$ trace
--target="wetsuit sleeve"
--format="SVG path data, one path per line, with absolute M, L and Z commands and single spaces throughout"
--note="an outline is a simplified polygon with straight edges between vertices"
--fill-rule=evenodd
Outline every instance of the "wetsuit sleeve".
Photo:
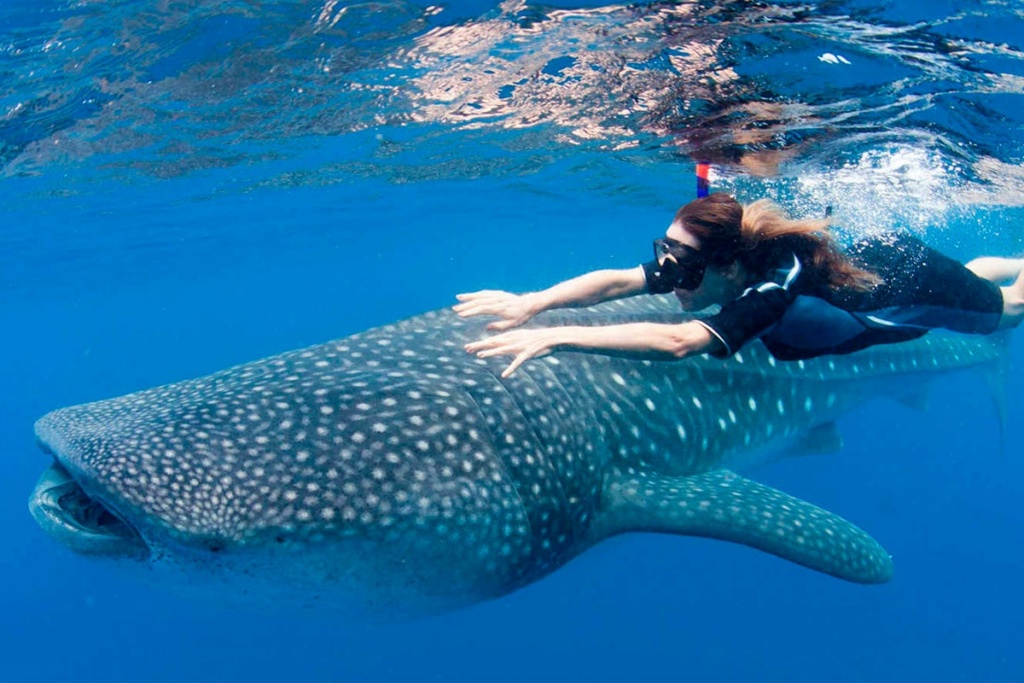
M 653 260 L 649 262 L 641 264 L 643 269 L 648 293 L 653 294 L 662 294 L 672 292 L 673 288 L 672 284 L 662 271 L 657 260 Z
M 793 299 L 793 295 L 786 289 L 776 284 L 767 283 L 757 288 L 750 288 L 740 297 L 723 305 L 719 312 L 709 317 L 695 321 L 710 331 L 722 344 L 722 348 L 711 353 L 717 357 L 724 358 L 733 354 L 749 341 L 762 335 L 780 320 Z

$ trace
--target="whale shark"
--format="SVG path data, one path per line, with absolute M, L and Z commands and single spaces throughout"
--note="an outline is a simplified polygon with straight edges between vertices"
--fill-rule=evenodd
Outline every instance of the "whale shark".
M 746 477 L 750 468 L 787 454 L 839 449 L 835 420 L 864 401 L 885 396 L 902 398 L 941 373 L 994 366 L 1005 356 L 1005 338 L 931 333 L 918 341 L 875 347 L 855 354 L 792 362 L 777 361 L 757 342 L 724 361 L 704 356 L 678 360 L 564 351 L 528 362 L 507 380 L 499 377 L 506 360 L 467 355 L 462 345 L 486 334 L 483 322 L 442 310 L 201 377 L 48 413 L 35 423 L 36 442 L 53 458 L 31 495 L 29 508 L 42 529 L 76 553 L 118 562 L 174 589 L 220 602 L 323 608 L 376 617 L 431 615 L 506 595 L 554 571 L 605 538 L 638 531 L 707 537 L 739 543 L 844 580 L 869 584 L 887 582 L 894 572 L 891 557 L 870 535 L 834 513 Z M 649 296 L 540 315 L 532 325 L 598 325 L 638 321 L 683 321 L 672 297 Z

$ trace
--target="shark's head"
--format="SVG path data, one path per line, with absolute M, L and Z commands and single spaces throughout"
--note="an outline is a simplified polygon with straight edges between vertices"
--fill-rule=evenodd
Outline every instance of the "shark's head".
M 518 583 L 516 556 L 529 554 L 529 524 L 518 494 L 495 452 L 489 427 L 459 378 L 432 377 L 398 368 L 357 367 L 330 357 L 327 346 L 244 365 L 209 377 L 52 412 L 36 422 L 37 441 L 55 459 L 33 492 L 29 506 L 41 527 L 78 553 L 139 560 L 147 567 L 168 565 L 213 577 L 244 576 L 260 582 L 260 596 L 296 594 L 382 603 L 437 602 L 439 607 L 505 592 L 509 583 Z

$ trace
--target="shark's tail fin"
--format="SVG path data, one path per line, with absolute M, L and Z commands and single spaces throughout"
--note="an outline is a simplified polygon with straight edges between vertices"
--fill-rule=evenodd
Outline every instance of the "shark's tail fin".
M 850 581 L 862 583 L 882 583 L 891 579 L 893 568 L 890 556 L 874 539 L 842 518 L 806 502 L 728 471 L 721 470 L 700 475 L 678 477 L 654 476 L 613 480 L 608 490 L 608 527 L 600 531 L 609 534 L 630 531 L 650 531 L 717 538 L 751 546 L 805 566 Z

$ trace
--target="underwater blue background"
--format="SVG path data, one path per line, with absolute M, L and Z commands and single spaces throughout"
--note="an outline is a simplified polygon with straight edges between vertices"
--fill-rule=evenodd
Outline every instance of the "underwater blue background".
M 967 373 L 935 381 L 926 413 L 890 402 L 872 402 L 840 421 L 846 448 L 839 454 L 788 459 L 753 472 L 755 478 L 843 515 L 874 535 L 895 557 L 896 577 L 884 586 L 850 585 L 744 547 L 702 539 L 637 534 L 608 540 L 550 577 L 502 599 L 432 619 L 397 625 L 354 624 L 341 615 L 242 612 L 180 598 L 127 578 L 114 566 L 77 557 L 44 536 L 27 513 L 26 498 L 48 460 L 33 444 L 32 422 L 48 410 L 199 375 L 452 304 L 456 293 L 482 288 L 532 290 L 595 267 L 629 267 L 643 260 L 678 206 L 695 197 L 694 157 L 719 155 L 711 183 L 748 201 L 770 195 L 796 213 L 819 213 L 830 204 L 844 230 L 907 227 L 957 257 L 1024 252 L 1021 125 L 1022 27 L 1019 10 L 989 3 L 832 3 L 798 6 L 812 18 L 763 33 L 744 12 L 771 6 L 740 3 L 699 4 L 696 23 L 739 26 L 729 59 L 749 90 L 716 93 L 734 103 L 764 99 L 802 110 L 772 119 L 770 140 L 665 143 L 685 130 L 726 125 L 680 93 L 690 112 L 644 130 L 651 118 L 602 119 L 608 135 L 565 142 L 560 121 L 547 128 L 409 119 L 425 102 L 358 101 L 359 89 L 339 86 L 335 98 L 306 104 L 274 98 L 313 77 L 294 66 L 320 57 L 294 53 L 297 30 L 326 12 L 341 16 L 337 3 L 109 3 L 6 3 L 0 10 L 0 437 L 4 466 L 0 484 L 0 615 L 0 680 L 176 681 L 451 680 L 1023 680 L 1024 484 L 1024 336 L 1016 333 L 1005 375 L 1009 399 L 1004 438 L 984 379 Z M 372 24 L 381 16 L 418 16 L 424 5 L 372 5 L 360 22 L 331 37 L 335 51 L 362 46 L 346 63 L 351 82 L 387 83 L 389 65 L 368 59 L 435 26 L 482 26 L 502 11 L 543 16 L 551 6 L 500 10 L 489 2 L 455 2 L 406 34 Z M 276 54 L 295 83 L 265 82 L 273 98 L 207 100 L 193 86 L 253 88 L 230 78 L 231 65 L 258 54 L 263 74 Z M 156 55 L 96 61 L 110 30 L 174 15 L 179 34 L 147 43 Z M 533 105 L 582 117 L 595 108 L 592 92 L 555 101 L 541 97 Z M 739 156 L 791 151 L 772 175 L 758 176 Z M 853 111 L 890 113 L 848 122 L 834 107 L 854 97 Z M 525 44 L 507 60 L 523 66 L 544 44 Z M 219 130 L 235 117 L 266 136 Z M 144 86 L 176 80 L 179 88 L 143 97 Z M 851 65 L 817 59 L 826 52 L 845 54 Z M 274 30 L 293 16 L 287 46 Z M 54 57 L 49 42 L 78 46 Z M 101 89 L 121 74 L 131 87 Z M 588 49 L 615 51 L 618 41 Z

